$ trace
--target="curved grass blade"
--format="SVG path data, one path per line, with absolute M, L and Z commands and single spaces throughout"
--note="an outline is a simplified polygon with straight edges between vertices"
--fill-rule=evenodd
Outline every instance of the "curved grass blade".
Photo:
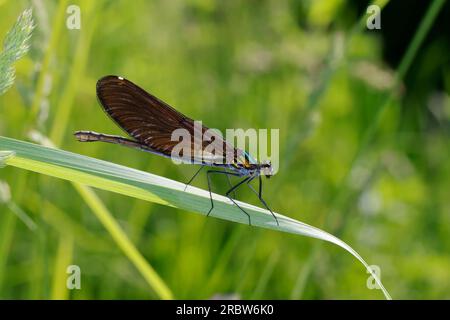
M 104 161 L 61 150 L 46 147 L 4 137 L 0 137 L 0 152 L 6 152 L 0 160 L 0 164 L 9 165 L 63 179 L 157 203 L 174 207 L 206 215 L 210 207 L 209 192 L 195 187 L 190 187 L 184 192 L 185 184 L 149 173 Z M 246 203 L 238 202 L 252 217 L 252 225 L 259 227 L 301 235 L 319 239 L 336 244 L 350 253 L 361 262 L 372 275 L 387 299 L 392 299 L 379 279 L 362 257 L 346 243 L 332 235 L 320 229 L 282 215 L 276 214 L 280 225 L 275 222 L 270 212 Z M 248 220 L 234 204 L 227 198 L 221 195 L 213 194 L 215 206 L 211 216 L 230 221 L 247 224 Z

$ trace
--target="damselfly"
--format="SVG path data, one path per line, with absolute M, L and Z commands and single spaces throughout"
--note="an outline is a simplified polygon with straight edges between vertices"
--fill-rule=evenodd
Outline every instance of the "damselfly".
M 122 145 L 142 150 L 166 157 L 173 157 L 172 150 L 178 142 L 172 139 L 172 133 L 177 129 L 186 129 L 194 138 L 194 121 L 128 80 L 117 76 L 105 76 L 97 82 L 97 96 L 104 110 L 116 124 L 134 139 L 88 131 L 75 131 L 76 138 L 82 142 L 90 142 L 99 141 Z M 226 175 L 231 188 L 226 192 L 226 196 L 247 216 L 250 226 L 251 222 L 250 216 L 231 196 L 240 186 L 247 184 L 257 196 L 266 209 L 270 211 L 278 225 L 277 218 L 262 197 L 262 175 L 269 177 L 273 174 L 271 162 L 258 163 L 250 154 L 238 148 L 235 148 L 224 139 L 215 137 L 215 143 L 220 145 L 224 148 L 214 149 L 214 154 L 208 154 L 206 148 L 210 141 L 200 141 L 200 150 L 194 150 L 199 142 L 193 139 L 191 147 L 193 151 L 188 158 L 189 163 L 201 165 L 199 169 L 186 184 L 186 188 L 204 167 L 214 168 L 207 171 L 208 190 L 210 195 L 211 207 L 208 212 L 207 217 L 214 208 L 214 203 L 211 190 L 211 174 L 222 174 Z M 230 175 L 243 178 L 236 184 L 231 186 Z M 250 183 L 255 179 L 259 179 L 259 187 L 257 192 Z M 207 127 L 201 126 L 202 135 L 208 131 Z M 182 161 L 186 163 L 186 157 L 183 157 Z

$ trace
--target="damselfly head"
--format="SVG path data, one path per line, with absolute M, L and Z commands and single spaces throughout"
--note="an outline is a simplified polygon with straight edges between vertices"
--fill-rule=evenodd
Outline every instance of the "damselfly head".
M 270 161 L 268 160 L 263 162 L 262 162 L 260 166 L 260 174 L 266 176 L 266 178 L 270 178 L 273 174 L 273 169 Z

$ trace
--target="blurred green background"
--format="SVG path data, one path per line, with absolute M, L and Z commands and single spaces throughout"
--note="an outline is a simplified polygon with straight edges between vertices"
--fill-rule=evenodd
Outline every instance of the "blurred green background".
M 433 1 L 382 1 L 381 30 L 366 30 L 365 23 L 367 2 L 343 0 L 289 1 L 215 1 L 211 0 L 139 1 L 0 1 L 0 40 L 4 37 L 22 11 L 32 6 L 35 25 L 30 52 L 16 64 L 16 82 L 0 99 L 0 135 L 30 141 L 30 129 L 48 137 L 60 148 L 143 170 L 180 181 L 187 181 L 197 168 L 173 165 L 171 160 L 111 145 L 77 143 L 71 133 L 85 129 L 120 135 L 121 131 L 107 118 L 96 101 L 95 83 L 103 75 L 116 74 L 130 79 L 194 119 L 199 119 L 212 128 L 280 128 L 280 172 L 265 184 L 265 198 L 274 210 L 321 228 L 345 240 L 370 263 L 381 267 L 381 279 L 394 298 L 429 299 L 450 298 L 450 140 L 450 98 L 449 35 L 442 23 L 449 13 L 448 2 L 441 9 L 415 52 L 413 38 L 420 36 L 420 24 Z M 370 290 L 366 285 L 368 274 L 351 255 L 332 245 L 312 239 L 243 226 L 98 190 L 97 194 L 177 298 L 208 298 L 226 295 L 246 299 L 383 299 L 381 290 Z M 7 167 L 0 170 L 3 203 L 0 207 L 0 298 L 5 299 L 151 299 L 158 298 L 135 268 L 121 252 L 79 194 L 67 182 Z M 66 265 L 80 265 L 82 290 L 65 290 Z M 76 3 L 81 9 L 81 30 L 66 29 L 67 5 Z M 257 204 L 250 191 L 238 191 L 238 199 Z M 227 180 L 216 178 L 213 189 L 225 192 Z M 37 227 L 25 224 L 19 216 L 27 215 Z M 206 177 L 195 180 L 198 186 L 206 188 Z M 405 55 L 412 42 L 411 56 Z M 6 200 L 9 187 L 12 200 Z

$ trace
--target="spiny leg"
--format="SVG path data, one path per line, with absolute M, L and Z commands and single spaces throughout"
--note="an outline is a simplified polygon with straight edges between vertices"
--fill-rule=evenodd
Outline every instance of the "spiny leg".
M 207 172 L 207 176 L 208 190 L 210 195 L 211 207 L 206 216 L 209 216 L 214 207 L 214 206 L 211 189 L 211 185 L 210 174 L 214 173 L 217 174 L 223 174 L 228 175 L 239 176 L 239 174 L 227 172 L 228 171 L 212 170 L 208 170 Z
M 229 176 L 230 175 L 226 175 L 228 183 L 230 188 L 234 187 L 233 186 L 231 182 L 231 180 Z M 236 199 L 236 192 L 234 189 L 233 194 L 233 198 Z
M 201 166 L 197 172 L 196 170 L 196 172 L 192 177 L 186 184 L 184 190 L 185 192 L 187 188 L 194 179 L 200 172 L 204 167 L 205 166 Z
M 211 207 L 208 212 L 206 216 L 209 216 L 211 211 L 213 210 L 214 206 L 213 200 L 212 197 L 210 181 L 210 175 L 211 171 L 207 171 L 207 179 L 209 195 L 210 195 Z
M 256 194 L 261 202 L 272 215 L 274 218 L 278 226 L 279 226 L 279 223 L 277 218 L 273 212 L 269 207 L 265 201 L 262 197 L 262 180 L 260 175 L 259 177 L 259 192 L 255 192 L 257 191 L 250 185 L 250 182 L 256 177 L 252 177 L 248 182 L 247 180 L 247 184 L 252 191 Z
M 245 214 L 247 215 L 249 221 L 249 225 L 251 226 L 251 222 L 250 215 L 242 208 L 238 205 L 236 201 L 229 196 L 229 194 L 235 190 L 240 186 L 251 179 L 253 179 L 250 177 L 246 177 L 229 190 L 226 192 L 226 196 Z

